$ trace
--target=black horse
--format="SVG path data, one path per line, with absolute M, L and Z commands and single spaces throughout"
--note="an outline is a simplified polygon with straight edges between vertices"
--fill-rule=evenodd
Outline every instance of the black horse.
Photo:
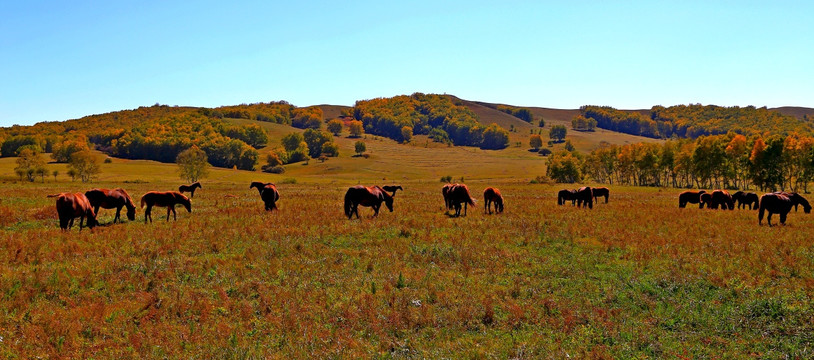
M 777 213 L 780 215 L 780 223 L 784 225 L 788 213 L 791 210 L 792 206 L 802 205 L 805 213 L 810 213 L 812 208 L 808 201 L 797 193 L 766 193 L 760 199 L 758 220 L 760 225 L 764 216 L 764 211 L 768 211 L 767 223 L 772 227 L 771 220 L 772 214 Z
M 187 185 L 183 185 L 179 186 L 179 192 L 183 194 L 185 192 L 189 192 L 190 194 L 190 198 L 194 198 L 194 193 L 197 188 L 202 188 L 201 184 L 198 182 L 194 182 L 193 184 Z
M 572 201 L 572 205 L 575 205 L 577 199 L 576 194 L 577 191 L 573 189 L 571 190 L 565 189 L 558 191 L 558 197 L 557 204 L 559 205 L 563 205 L 567 201 Z
M 249 188 L 257 188 L 262 200 L 264 201 L 265 206 L 265 210 L 272 211 L 277 208 L 276 203 L 280 199 L 279 193 L 275 185 L 272 183 L 252 182 Z
M 577 189 L 575 194 L 577 203 L 577 207 L 582 207 L 587 204 L 591 210 L 593 206 L 593 192 L 591 187 L 582 187 Z
M 757 210 L 759 205 L 759 198 L 757 194 L 750 192 L 738 191 L 732 195 L 732 199 L 737 202 L 737 208 L 740 209 L 742 207 L 746 209 L 747 205 L 749 210 Z
M 706 193 L 705 189 L 698 191 L 686 191 L 679 194 L 679 208 L 685 208 L 687 203 L 699 204 L 699 208 L 703 208 L 703 203 L 701 200 L 701 195 Z

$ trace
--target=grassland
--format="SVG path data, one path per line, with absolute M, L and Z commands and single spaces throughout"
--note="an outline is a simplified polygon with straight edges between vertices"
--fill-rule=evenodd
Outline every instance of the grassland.
M 748 358 L 811 358 L 814 339 L 812 292 L 814 285 L 814 249 L 810 242 L 814 221 L 811 215 L 792 213 L 786 227 L 758 227 L 755 212 L 677 209 L 675 189 L 612 187 L 611 201 L 588 210 L 554 204 L 557 185 L 531 185 L 528 180 L 542 172 L 541 158 L 506 150 L 493 152 L 458 147 L 435 152 L 418 144 L 404 145 L 368 138 L 371 159 L 349 157 L 352 139 L 339 138 L 344 156 L 323 163 L 291 164 L 282 176 L 215 168 L 193 200 L 192 213 L 179 212 L 177 221 L 144 224 L 142 211 L 134 222 L 112 225 L 113 211 L 101 210 L 101 226 L 91 231 L 59 231 L 53 201 L 43 194 L 122 185 L 137 198 L 146 191 L 175 189 L 179 183 L 173 164 L 113 159 L 94 184 L 72 182 L 64 176 L 23 184 L 11 177 L 14 159 L 0 159 L 0 279 L 0 356 L 7 358 L 191 358 L 403 358 Z M 506 213 L 486 216 L 480 208 L 470 209 L 467 217 L 451 218 L 443 214 L 439 176 L 465 177 L 477 200 L 485 186 L 498 186 L 506 198 Z M 370 219 L 371 209 L 361 208 L 362 220 L 348 220 L 342 213 L 341 199 L 347 186 L 358 184 L 399 183 L 406 189 L 397 195 L 395 210 Z M 281 193 L 280 212 L 265 213 L 257 192 L 247 187 L 252 180 L 275 181 Z M 294 131 L 268 123 L 271 133 Z

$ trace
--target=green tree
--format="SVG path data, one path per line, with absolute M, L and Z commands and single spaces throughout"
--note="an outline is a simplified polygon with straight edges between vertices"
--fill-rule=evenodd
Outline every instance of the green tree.
M 562 142 L 565 138 L 567 134 L 567 128 L 563 125 L 553 125 L 549 131 L 549 137 L 556 142 Z
M 196 182 L 200 179 L 204 178 L 208 173 L 209 164 L 206 152 L 196 146 L 192 146 L 178 154 L 176 161 L 181 179 L 182 178 L 190 182 Z
M 401 128 L 401 139 L 403 143 L 406 143 L 410 141 L 413 135 L 413 128 L 408 126 L 405 126 Z
M 296 133 L 291 133 L 284 136 L 281 140 L 282 145 L 287 152 L 291 152 L 297 150 L 300 146 L 305 140 L 302 134 L 294 132 Z
M 271 151 L 267 152 L 266 159 L 267 164 L 272 167 L 277 166 L 283 165 L 283 161 L 279 154 L 280 153 L 276 150 L 269 150 Z
M 573 145 L 570 140 L 566 140 L 565 142 L 564 149 L 567 151 L 571 152 L 575 151 L 575 147 Z
M 355 151 L 357 155 L 361 156 L 366 150 L 366 144 L 362 141 L 357 141 L 355 144 Z
M 541 117 L 538 122 L 538 127 L 543 128 L 545 126 L 545 122 L 544 118 Z
M 339 154 L 339 147 L 336 143 L 331 141 L 332 142 L 329 142 L 323 143 L 321 151 L 321 156 L 333 157 L 337 157 Z
M 52 174 L 53 177 L 54 175 L 55 182 L 56 182 L 58 174 L 59 174 L 59 171 L 57 170 L 53 170 L 51 174 Z
M 580 170 L 581 166 L 581 162 L 579 158 L 572 153 L 568 152 L 563 152 L 550 156 L 548 159 L 547 176 L 561 183 L 573 183 L 581 181 L 582 175 Z
M 494 123 L 485 128 L 482 135 L 482 140 L 480 148 L 485 149 L 502 149 L 507 147 L 509 143 L 509 135 L 507 131 L 501 127 Z
M 341 132 L 343 127 L 343 123 L 342 121 L 337 119 L 333 119 L 328 122 L 326 127 L 328 131 L 332 133 L 333 135 L 338 136 Z
M 537 150 L 542 147 L 543 143 L 542 137 L 538 134 L 533 134 L 535 135 L 531 135 L 529 141 L 529 145 L 532 149 Z
M 29 147 L 21 149 L 16 160 L 16 164 L 15 171 L 18 175 L 22 173 L 30 181 L 34 181 L 34 178 L 40 170 L 44 170 L 46 161 L 45 160 L 40 153 Z
M 89 150 L 85 150 L 74 153 L 71 157 L 71 160 L 69 164 L 69 168 L 75 171 L 76 176 L 80 178 L 84 182 L 90 181 L 93 177 L 101 172 L 99 157 Z
M 320 130 L 308 128 L 303 134 L 304 139 L 308 147 L 309 151 L 309 156 L 312 158 L 318 158 L 321 154 L 323 144 L 327 143 L 332 141 L 333 139 L 331 134 Z
M 360 136 L 364 133 L 364 129 L 363 122 L 358 120 L 354 120 L 349 123 L 349 128 L 350 136 L 355 138 Z

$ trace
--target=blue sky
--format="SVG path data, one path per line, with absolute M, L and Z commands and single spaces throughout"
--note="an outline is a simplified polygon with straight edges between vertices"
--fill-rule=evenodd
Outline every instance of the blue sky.
M 587 104 L 632 108 L 693 103 L 772 107 L 790 105 L 814 107 L 814 6 L 811 2 L 765 1 L 502 1 L 417 1 L 399 3 L 384 1 L 211 2 L 131 1 L 6 1 L 0 2 L 0 126 L 62 120 L 158 103 L 210 107 L 233 104 L 285 100 L 299 106 L 322 104 L 352 105 L 356 100 L 420 92 L 453 94 L 466 99 L 529 106 L 574 108 Z

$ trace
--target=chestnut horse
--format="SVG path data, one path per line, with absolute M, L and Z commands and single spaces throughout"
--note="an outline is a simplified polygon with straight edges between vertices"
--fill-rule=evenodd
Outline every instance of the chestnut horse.
M 190 198 L 194 198 L 194 193 L 197 188 L 202 188 L 201 184 L 198 182 L 194 182 L 193 184 L 189 185 L 183 185 L 179 186 L 179 192 L 183 194 L 185 192 L 189 192 L 190 194 Z
M 276 201 L 278 201 L 280 196 L 278 191 L 273 183 L 252 182 L 249 188 L 257 188 L 260 195 L 265 204 L 265 210 L 272 211 L 279 208 L 276 207 Z
M 106 209 L 116 209 L 116 213 L 113 222 L 121 221 L 120 214 L 122 208 L 127 207 L 126 217 L 131 221 L 135 220 L 136 207 L 128 193 L 121 188 L 111 190 L 107 189 L 95 189 L 85 192 L 85 194 L 94 210 L 97 215 L 100 207 Z
M 686 204 L 689 203 L 695 204 L 699 204 L 699 208 L 703 208 L 704 203 L 701 201 L 701 196 L 707 192 L 704 189 L 699 191 L 686 191 L 679 194 L 679 208 L 685 208 Z
M 444 200 L 446 209 L 450 211 L 453 207 L 451 201 L 450 203 L 449 193 L 452 188 L 459 184 L 445 184 L 442 189 L 442 193 Z
M 171 211 L 175 220 L 177 220 L 175 209 L 176 204 L 182 204 L 191 214 L 191 203 L 188 197 L 178 192 L 173 191 L 163 192 L 152 191 L 143 195 L 141 199 L 141 209 L 147 204 L 147 208 L 145 212 L 145 224 L 148 220 L 152 222 L 151 212 L 152 206 L 167 207 L 167 216 L 166 220 L 167 222 Z
M 497 188 L 489 187 L 484 190 L 484 194 L 485 212 L 492 213 L 490 203 L 494 203 L 495 212 L 499 213 L 503 212 L 504 206 L 504 200 L 500 192 Z
M 605 203 L 608 203 L 609 195 L 609 189 L 605 187 L 594 187 L 592 189 L 594 200 L 596 202 L 598 197 L 604 197 L 605 199 Z
M 720 205 L 723 210 L 729 209 L 730 210 L 734 210 L 734 202 L 731 195 L 725 190 L 714 190 L 711 194 L 711 199 L 707 206 L 708 208 L 717 209 Z
M 591 187 L 581 187 L 577 189 L 575 195 L 577 203 L 577 207 L 583 207 L 586 203 L 591 210 L 593 206 L 593 192 Z
M 48 198 L 56 197 L 56 208 L 59 218 L 61 230 L 67 230 L 71 228 L 74 222 L 74 218 L 80 217 L 79 227 L 81 232 L 83 225 L 84 220 L 87 227 L 92 228 L 99 224 L 96 220 L 96 215 L 87 197 L 81 193 L 61 193 L 57 194 L 47 195 Z
M 792 206 L 803 205 L 804 211 L 806 213 L 810 213 L 812 208 L 808 201 L 797 193 L 786 193 L 779 192 L 775 193 L 768 193 L 761 196 L 759 203 L 759 214 L 758 216 L 759 222 L 762 226 L 762 220 L 764 216 L 764 212 L 768 211 L 767 223 L 772 227 L 771 220 L 772 214 L 777 213 L 780 215 L 780 223 L 785 224 L 786 217 Z
M 737 207 L 740 209 L 742 205 L 745 209 L 748 205 L 748 210 L 758 210 L 759 200 L 758 195 L 752 192 L 748 192 L 738 191 L 732 195 L 732 199 L 738 203 Z
M 576 202 L 576 190 L 571 190 L 563 189 L 558 192 L 558 199 L 557 203 L 558 205 L 562 205 L 568 200 L 572 201 L 573 206 Z
M 393 212 L 393 204 L 394 196 L 389 194 L 382 188 L 378 186 L 369 187 L 358 185 L 349 188 L 346 193 L 344 203 L 344 209 L 346 215 L 350 220 L 355 212 L 358 220 L 360 217 L 358 211 L 358 205 L 374 208 L 374 218 L 378 215 L 382 202 L 384 202 L 389 211 Z
M 450 203 L 455 210 L 455 216 L 459 218 L 462 207 L 461 204 L 463 204 L 464 215 L 465 217 L 467 213 L 467 209 L 468 205 L 476 206 L 474 199 L 471 196 L 468 187 L 464 184 L 454 184 L 449 190 L 447 195 Z

